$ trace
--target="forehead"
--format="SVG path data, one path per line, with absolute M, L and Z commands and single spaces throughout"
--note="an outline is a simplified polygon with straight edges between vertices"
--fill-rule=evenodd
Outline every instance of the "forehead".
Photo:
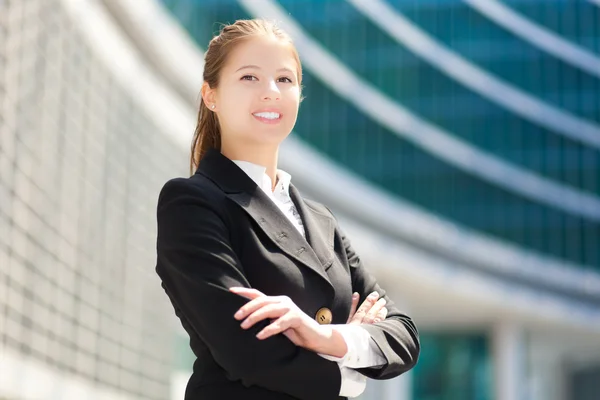
M 291 44 L 273 37 L 261 35 L 247 39 L 236 45 L 229 55 L 224 68 L 232 72 L 245 65 L 255 65 L 262 69 L 273 70 L 281 68 L 287 68 L 297 73 L 298 68 L 293 48 Z

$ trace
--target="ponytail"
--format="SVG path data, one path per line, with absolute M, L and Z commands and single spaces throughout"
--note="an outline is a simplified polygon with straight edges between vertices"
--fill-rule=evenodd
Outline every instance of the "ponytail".
M 192 142 L 191 150 L 190 169 L 190 175 L 193 175 L 203 157 L 210 148 L 220 150 L 221 146 L 221 135 L 220 128 L 216 113 L 209 110 L 202 98 L 201 98 L 197 124 Z

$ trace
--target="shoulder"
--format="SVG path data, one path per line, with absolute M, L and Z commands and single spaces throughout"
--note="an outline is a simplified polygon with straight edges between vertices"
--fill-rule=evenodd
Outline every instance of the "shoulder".
M 170 179 L 164 183 L 159 193 L 157 207 L 158 211 L 173 204 L 201 204 L 216 208 L 219 204 L 223 204 L 225 195 L 221 189 L 213 182 L 209 179 L 200 174 L 196 174 L 188 178 L 178 177 Z
M 312 210 L 322 214 L 336 220 L 335 216 L 329 207 L 317 201 L 311 199 L 303 198 L 304 201 Z

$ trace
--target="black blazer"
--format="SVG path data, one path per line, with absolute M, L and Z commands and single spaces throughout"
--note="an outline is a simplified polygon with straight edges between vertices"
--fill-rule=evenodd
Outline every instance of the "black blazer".
M 363 326 L 372 336 L 388 361 L 384 367 L 358 369 L 362 374 L 374 379 L 388 379 L 398 376 L 415 365 L 420 350 L 417 329 L 409 317 L 400 312 L 362 264 L 328 208 L 314 201 L 304 199 L 293 185 L 289 186 L 290 195 L 303 221 L 306 240 L 247 174 L 216 149 L 206 153 L 193 177 L 170 179 L 159 194 L 157 213 L 158 229 L 156 271 L 179 319 L 190 337 L 190 345 L 197 358 L 186 392 L 185 400 L 238 399 L 282 400 L 287 399 L 325 400 L 338 399 L 341 380 L 338 366 L 313 352 L 296 346 L 282 334 L 261 341 L 254 336 L 270 322 L 262 321 L 248 330 L 243 329 L 233 315 L 248 300 L 229 291 L 228 287 L 239 286 L 256 288 L 267 295 L 287 295 L 307 314 L 314 317 L 319 308 L 326 307 L 332 311 L 334 324 L 345 324 L 350 311 L 352 291 L 360 293 L 360 305 L 369 293 L 376 290 L 387 300 L 388 315 L 385 321 Z

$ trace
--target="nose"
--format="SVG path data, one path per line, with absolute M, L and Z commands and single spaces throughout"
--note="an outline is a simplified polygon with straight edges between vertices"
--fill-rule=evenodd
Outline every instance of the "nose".
M 274 80 L 270 80 L 267 85 L 267 86 L 263 95 L 263 100 L 280 100 L 281 96 L 281 93 L 277 84 Z

